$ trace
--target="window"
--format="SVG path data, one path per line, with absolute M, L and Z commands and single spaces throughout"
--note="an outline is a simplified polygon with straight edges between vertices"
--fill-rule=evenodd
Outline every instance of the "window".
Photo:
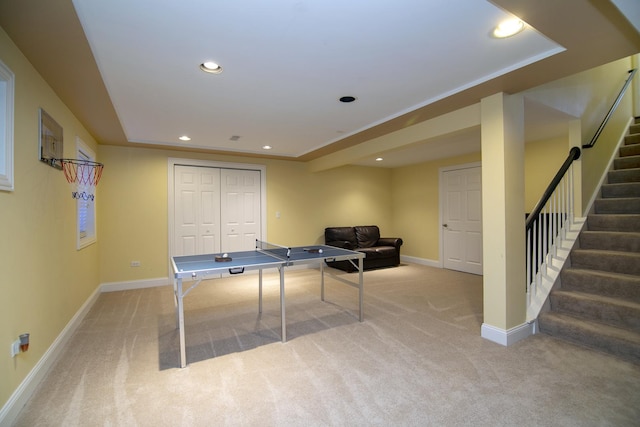
M 14 82 L 15 78 L 13 72 L 0 60 L 0 190 L 10 191 L 14 191 L 13 160 L 13 122 L 14 100 Z
M 77 249 L 79 250 L 96 242 L 97 238 L 96 225 L 96 220 L 95 199 L 85 198 L 77 198 Z M 80 138 L 76 138 L 76 159 L 95 162 L 95 154 Z

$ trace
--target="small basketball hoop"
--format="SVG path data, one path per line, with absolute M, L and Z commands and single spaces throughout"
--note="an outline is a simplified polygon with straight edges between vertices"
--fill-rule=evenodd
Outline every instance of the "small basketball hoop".
M 74 186 L 75 191 L 72 191 L 72 197 L 75 199 L 81 199 L 87 201 L 93 201 L 95 197 L 94 190 L 100 180 L 104 165 L 101 163 L 79 159 L 56 159 L 60 163 L 67 181 Z

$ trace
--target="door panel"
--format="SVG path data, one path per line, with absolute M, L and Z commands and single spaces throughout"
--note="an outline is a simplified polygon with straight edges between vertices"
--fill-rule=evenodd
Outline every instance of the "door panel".
M 174 171 L 175 238 L 174 255 L 189 255 L 220 252 L 220 195 L 219 186 L 220 174 L 219 169 L 176 165 Z
M 255 241 L 260 235 L 260 213 L 261 209 L 260 182 L 260 171 L 223 169 L 221 173 L 222 212 L 221 216 L 222 230 L 222 247 L 224 251 L 232 251 L 249 250 L 255 248 Z
M 442 174 L 443 198 L 443 264 L 445 268 L 482 275 L 482 244 L 481 167 L 470 168 L 447 171 Z

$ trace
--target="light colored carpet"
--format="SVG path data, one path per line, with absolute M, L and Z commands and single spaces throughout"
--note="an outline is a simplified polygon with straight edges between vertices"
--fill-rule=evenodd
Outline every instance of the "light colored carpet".
M 482 318 L 482 277 L 416 265 L 403 265 L 396 268 L 365 272 L 365 322 L 357 321 L 357 290 L 327 278 L 326 303 L 319 300 L 318 270 L 288 270 L 286 276 L 288 343 L 280 343 L 278 273 L 265 273 L 264 313 L 258 316 L 257 274 L 205 282 L 185 298 L 188 368 L 179 369 L 178 341 L 171 287 L 164 287 L 102 294 L 74 336 L 68 349 L 17 419 L 17 426 L 458 426 L 638 426 L 640 418 L 640 366 L 538 334 L 507 348 L 480 338 Z

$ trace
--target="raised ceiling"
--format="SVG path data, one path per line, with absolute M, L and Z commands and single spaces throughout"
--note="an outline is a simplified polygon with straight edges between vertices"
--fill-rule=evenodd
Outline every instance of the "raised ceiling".
M 56 0 L 50 1 L 12 0 L 0 2 L 0 24 L 99 143 L 180 149 L 310 160 L 474 103 L 497 91 L 518 92 L 640 51 L 640 34 L 613 4 L 605 0 L 505 0 L 353 1 L 263 0 L 159 2 L 155 0 Z M 498 22 L 515 15 L 529 24 L 524 32 L 500 41 L 489 34 Z M 462 133 L 459 139 L 446 138 L 432 147 L 444 153 L 464 146 Z M 201 62 L 214 60 L 225 68 L 221 74 L 207 74 L 198 69 Z M 338 99 L 346 95 L 357 97 L 354 103 L 340 103 Z M 183 134 L 192 138 L 186 143 L 177 139 Z

